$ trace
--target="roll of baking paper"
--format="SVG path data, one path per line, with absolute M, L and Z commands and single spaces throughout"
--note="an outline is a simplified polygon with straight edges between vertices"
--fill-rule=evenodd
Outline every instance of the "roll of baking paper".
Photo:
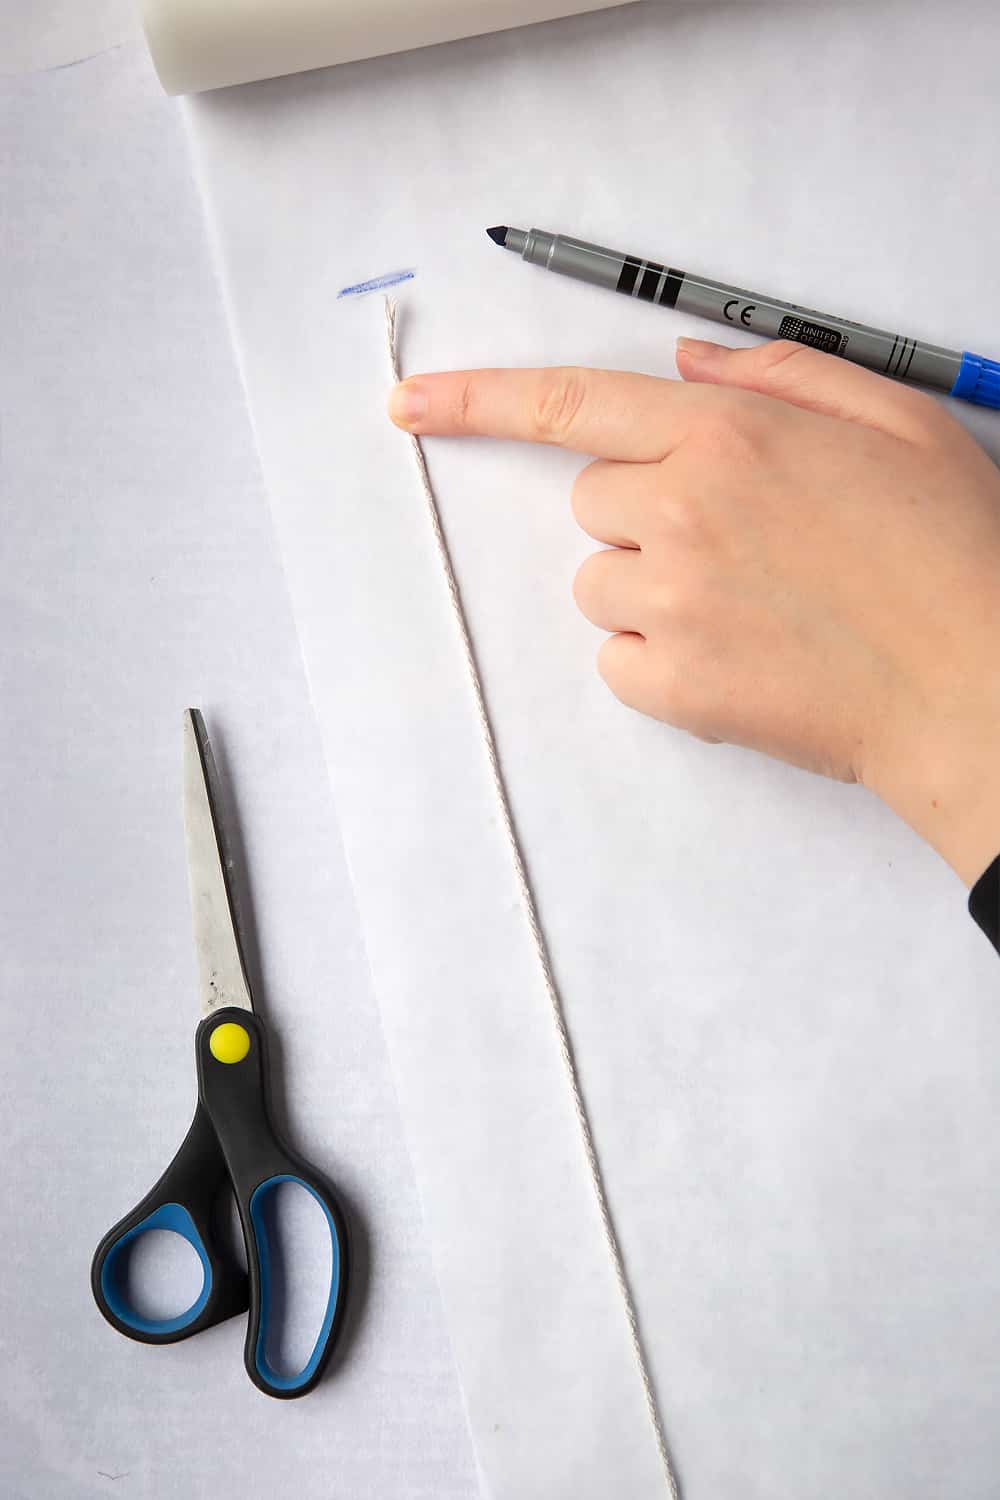
M 143 14 L 147 39 L 160 81 L 169 94 L 192 93 L 356 60 L 610 7 L 621 0 L 143 0 Z

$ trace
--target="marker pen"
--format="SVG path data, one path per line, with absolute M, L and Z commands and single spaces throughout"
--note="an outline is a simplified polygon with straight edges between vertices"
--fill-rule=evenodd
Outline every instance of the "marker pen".
M 494 242 L 530 263 L 644 301 L 773 338 L 788 339 L 846 359 L 897 379 L 926 385 L 980 405 L 1000 409 L 1000 363 L 973 353 L 945 348 L 829 315 L 565 236 L 495 225 L 486 232 Z

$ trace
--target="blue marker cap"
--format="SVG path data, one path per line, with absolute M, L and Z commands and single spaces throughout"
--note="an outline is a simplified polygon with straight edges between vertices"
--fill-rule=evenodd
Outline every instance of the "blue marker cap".
M 952 396 L 995 409 L 1000 409 L 1000 362 L 966 351 L 963 355 L 958 375 L 950 392 Z

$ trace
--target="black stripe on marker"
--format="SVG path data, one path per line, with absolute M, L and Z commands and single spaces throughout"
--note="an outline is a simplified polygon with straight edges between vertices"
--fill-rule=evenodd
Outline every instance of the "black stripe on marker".
M 640 260 L 632 256 L 626 256 L 617 284 L 617 290 L 627 295 L 632 294 L 641 264 Z
M 891 368 L 898 344 L 899 344 L 899 337 L 898 333 L 894 337 L 894 341 L 885 369 L 885 373 L 890 373 Z
M 908 375 L 909 371 L 918 343 L 914 340 L 911 346 L 908 358 L 906 362 L 905 368 L 900 367 L 899 375 L 901 379 L 905 379 Z
M 667 271 L 662 290 L 658 300 L 660 305 L 670 308 L 675 307 L 680 289 L 684 278 L 684 272 L 669 267 Z
M 647 262 L 636 294 L 639 299 L 649 302 L 653 301 L 663 273 L 665 268 L 661 263 Z

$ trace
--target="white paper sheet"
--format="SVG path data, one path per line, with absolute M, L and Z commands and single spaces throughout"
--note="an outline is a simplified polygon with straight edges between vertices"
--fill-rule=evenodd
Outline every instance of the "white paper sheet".
M 405 367 L 577 361 L 673 374 L 673 336 L 707 329 L 522 267 L 486 241 L 483 226 L 501 221 L 574 233 L 948 344 L 1000 348 L 995 175 L 997 13 L 990 4 L 924 7 L 881 1 L 864 7 L 639 7 L 206 97 L 189 105 L 251 403 L 480 1463 L 491 1496 L 642 1500 L 663 1493 L 555 1048 L 497 824 L 462 665 L 406 444 L 382 416 L 387 377 L 380 307 L 333 300 L 339 286 L 403 266 L 417 268 L 403 300 Z M 819 1500 L 831 1495 L 992 1498 L 1000 1459 L 998 1349 L 1000 1096 L 996 961 L 964 913 L 962 888 L 936 859 L 867 796 L 727 748 L 708 748 L 619 708 L 592 671 L 597 638 L 569 602 L 571 574 L 589 548 L 567 514 L 573 457 L 477 443 L 427 444 L 527 856 L 551 944 L 671 1442 L 688 1497 Z M 962 414 L 998 450 L 995 417 Z
M 91 0 L 84 6 L 76 0 L 0 0 L 0 74 L 19 74 L 71 66 L 143 36 L 140 16 L 133 0 Z
M 0 1134 L 4 1144 L 0 1310 L 0 1494 L 7 1500 L 204 1500 L 472 1500 L 479 1487 L 328 789 L 328 781 L 180 122 L 139 43 L 70 70 L 0 83 L 0 299 L 3 305 L 0 629 Z M 197 988 L 181 824 L 181 710 L 201 704 L 238 814 L 257 930 L 259 998 L 276 1035 L 276 1103 L 294 1141 L 344 1189 L 358 1232 L 361 1315 L 343 1367 L 300 1403 L 268 1401 L 243 1372 L 243 1318 L 166 1349 L 121 1339 L 101 1319 L 90 1296 L 89 1260 L 101 1235 L 149 1189 L 180 1143 L 193 1109 Z

